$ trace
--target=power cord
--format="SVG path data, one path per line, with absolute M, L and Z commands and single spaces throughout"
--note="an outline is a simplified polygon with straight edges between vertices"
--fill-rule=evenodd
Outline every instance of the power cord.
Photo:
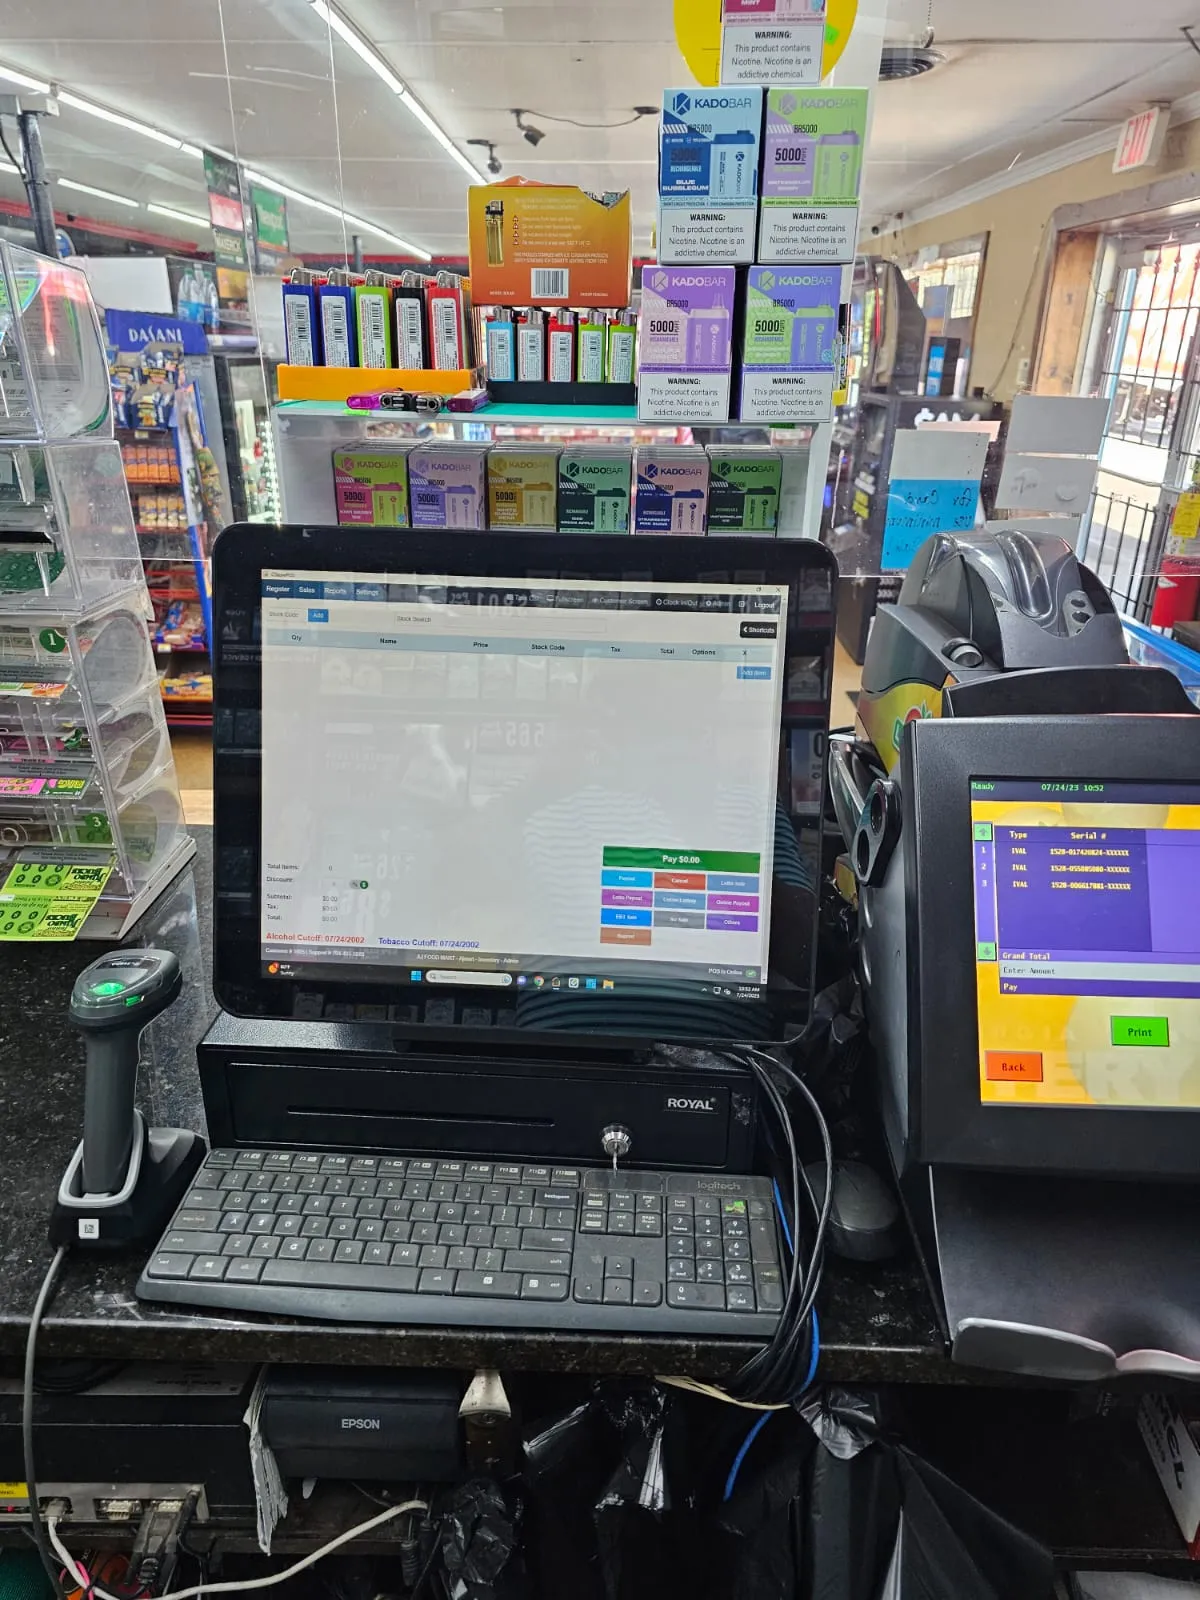
M 794 1068 L 748 1043 L 723 1051 L 754 1074 L 782 1138 L 785 1156 L 784 1187 L 776 1180 L 774 1186 L 775 1203 L 791 1257 L 778 1324 L 770 1340 L 742 1366 L 725 1389 L 681 1376 L 661 1376 L 659 1381 L 748 1409 L 766 1412 L 789 1409 L 814 1379 L 819 1352 L 819 1335 L 813 1310 L 821 1280 L 825 1242 L 833 1196 L 833 1152 L 828 1126 L 814 1096 Z M 798 1154 L 788 1106 L 772 1074 L 780 1074 L 803 1099 L 816 1124 L 822 1144 L 826 1175 L 822 1198 L 815 1196 Z M 812 1243 L 806 1257 L 799 1247 L 799 1225 L 802 1191 L 814 1218 Z M 790 1189 L 791 1218 L 784 1200 L 784 1189 Z M 786 1044 L 802 1044 L 808 1029 Z
M 428 1509 L 427 1502 L 412 1500 L 389 1507 L 370 1519 L 344 1532 L 282 1571 L 259 1578 L 238 1580 L 213 1584 L 201 1584 L 171 1592 L 158 1600 L 190 1600 L 201 1595 L 236 1594 L 272 1587 L 291 1579 L 343 1545 L 381 1526 L 399 1516 Z M 58 1537 L 58 1519 L 50 1519 L 46 1526 L 49 1541 L 71 1577 L 83 1587 L 91 1600 L 121 1600 L 114 1595 L 88 1580 Z
M 788 1283 L 778 1325 L 772 1339 L 740 1368 L 728 1389 L 734 1397 L 762 1401 L 793 1401 L 807 1385 L 813 1344 L 811 1314 L 821 1281 L 825 1240 L 833 1198 L 833 1152 L 827 1123 L 807 1085 L 794 1069 L 750 1046 L 737 1057 L 754 1073 L 784 1137 L 790 1171 L 791 1209 L 790 1224 L 782 1193 L 777 1193 L 777 1203 L 786 1231 L 794 1239 Z M 824 1194 L 818 1202 L 798 1156 L 788 1108 L 774 1080 L 773 1073 L 781 1074 L 806 1103 L 820 1134 L 825 1164 Z M 816 1222 L 807 1258 L 799 1245 L 800 1192 L 803 1190 Z
M 33 1429 L 34 1370 L 38 1332 L 47 1305 L 57 1286 L 60 1271 L 67 1252 L 66 1246 L 60 1246 L 51 1261 L 39 1290 L 31 1317 L 26 1343 L 22 1397 L 22 1433 L 23 1465 L 30 1512 L 30 1531 L 57 1600 L 66 1600 L 66 1592 L 60 1578 L 60 1568 L 53 1556 L 47 1538 L 47 1529 L 41 1514 L 39 1490 L 35 1468 Z

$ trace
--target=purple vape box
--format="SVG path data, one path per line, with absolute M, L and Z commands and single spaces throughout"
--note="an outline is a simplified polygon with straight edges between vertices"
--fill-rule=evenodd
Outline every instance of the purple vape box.
M 639 325 L 639 416 L 645 420 L 691 422 L 728 420 L 736 276 L 734 267 L 653 266 L 643 271 L 642 310 Z
M 424 444 L 415 446 L 408 455 L 411 524 L 415 528 L 483 529 L 486 525 L 485 475 L 487 446 L 468 443 L 449 442 L 444 444 Z

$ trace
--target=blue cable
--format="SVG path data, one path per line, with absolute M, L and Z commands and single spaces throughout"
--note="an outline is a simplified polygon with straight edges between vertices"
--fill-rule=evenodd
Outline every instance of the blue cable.
M 777 1179 L 773 1179 L 773 1191 L 776 1207 L 788 1249 L 790 1254 L 794 1254 L 794 1244 L 783 1204 L 781 1193 Z
M 738 1474 L 744 1460 L 758 1435 L 774 1413 L 766 1410 L 755 1420 L 734 1459 L 726 1480 L 723 1499 L 727 1503 L 732 1497 Z
M 723 1499 L 726 1503 L 732 1498 L 737 1478 L 743 1463 L 758 1435 L 775 1412 L 766 1410 L 752 1425 L 734 1459 L 726 1480 Z M 819 1322 L 814 1307 L 811 1312 L 811 1350 L 809 1367 L 800 1394 L 804 1393 L 813 1383 L 819 1362 L 820 1352 Z M 794 1247 L 777 1180 L 773 1184 L 775 1203 L 789 1252 L 794 1253 Z

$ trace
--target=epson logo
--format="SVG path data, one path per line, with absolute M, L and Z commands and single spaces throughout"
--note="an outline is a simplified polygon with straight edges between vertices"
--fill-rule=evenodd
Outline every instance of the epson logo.
M 340 1425 L 343 1430 L 381 1431 L 381 1419 L 377 1417 L 342 1417 Z
M 665 1110 L 669 1111 L 713 1114 L 717 1112 L 717 1103 L 715 1097 L 696 1097 L 668 1096 L 665 1100 Z

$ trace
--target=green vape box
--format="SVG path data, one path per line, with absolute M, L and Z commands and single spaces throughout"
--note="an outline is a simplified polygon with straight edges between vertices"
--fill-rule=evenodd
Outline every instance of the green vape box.
M 708 526 L 710 535 L 731 534 L 775 534 L 782 476 L 781 458 L 777 452 L 758 449 L 723 449 L 710 446 L 710 476 Z
M 630 449 L 596 446 L 565 447 L 559 460 L 558 515 L 560 531 L 627 534 L 630 526 L 631 456 Z

